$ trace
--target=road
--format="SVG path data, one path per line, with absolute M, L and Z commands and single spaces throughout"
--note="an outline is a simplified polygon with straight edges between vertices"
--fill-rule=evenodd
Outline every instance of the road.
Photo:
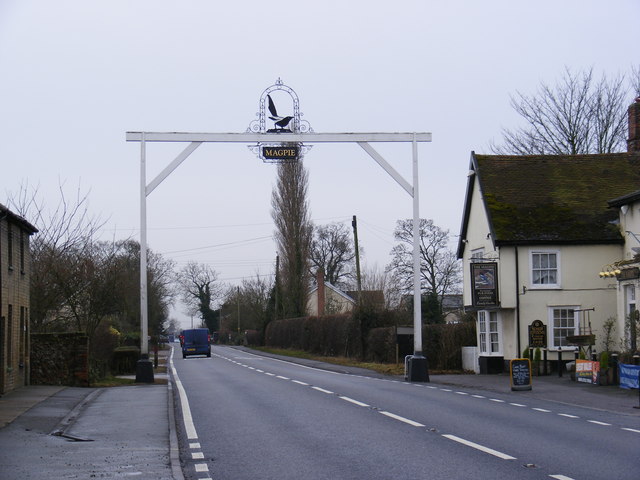
M 214 346 L 212 359 L 193 357 L 182 359 L 177 348 L 171 362 L 177 379 L 175 396 L 184 475 L 188 479 L 355 479 L 518 479 L 599 480 L 608 478 L 637 480 L 640 476 L 640 421 L 637 417 L 571 406 L 524 397 L 521 393 L 497 394 L 425 384 L 413 384 L 401 381 L 335 373 L 221 346 Z

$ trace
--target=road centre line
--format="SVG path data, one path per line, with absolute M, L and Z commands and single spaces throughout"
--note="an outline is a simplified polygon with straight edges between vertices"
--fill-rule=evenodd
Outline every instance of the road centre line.
M 443 434 L 442 436 L 449 439 L 484 452 L 505 460 L 515 460 L 516 458 L 501 452 L 461 438 L 454 435 L 447 434 Z
M 640 430 L 635 429 L 631 428 L 624 428 L 623 426 L 622 430 L 630 431 L 631 432 L 640 433 Z
M 320 392 L 328 394 L 334 394 L 334 392 L 327 390 L 324 389 L 316 386 L 311 387 L 311 388 Z
M 425 427 L 425 425 L 419 423 L 401 416 L 388 412 L 384 411 L 380 411 L 381 414 L 394 419 L 408 424 L 412 426 L 419 427 Z
M 298 380 L 292 380 L 292 382 L 297 384 L 305 386 L 309 386 L 309 384 Z
M 577 419 L 581 417 L 577 416 L 568 414 L 560 413 L 557 415 L 562 416 L 568 418 Z
M 606 426 L 611 426 L 611 424 L 594 420 L 587 420 L 587 422 L 592 423 L 597 425 Z
M 290 378 L 279 375 L 277 375 L 276 378 L 286 380 L 290 380 Z
M 522 404 L 516 403 L 510 403 L 510 405 L 518 407 L 525 407 L 527 406 Z
M 500 403 L 505 403 L 505 401 L 500 399 L 491 398 L 490 401 Z
M 532 408 L 532 410 L 533 410 L 545 413 L 551 413 L 551 411 L 546 409 L 540 408 Z
M 370 405 L 364 403 L 348 397 L 344 396 L 339 396 L 339 398 L 346 401 L 362 407 L 369 407 Z
M 559 474 L 557 475 L 549 475 L 550 478 L 553 478 L 557 480 L 574 480 L 573 478 L 563 475 L 559 475 Z

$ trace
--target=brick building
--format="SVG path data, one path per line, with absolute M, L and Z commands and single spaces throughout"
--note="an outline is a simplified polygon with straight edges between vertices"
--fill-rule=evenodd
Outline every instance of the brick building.
M 0 203 L 0 395 L 29 383 L 29 352 L 30 348 L 29 337 L 30 278 L 31 259 L 29 244 L 30 236 L 38 230 L 23 218 L 13 213 Z

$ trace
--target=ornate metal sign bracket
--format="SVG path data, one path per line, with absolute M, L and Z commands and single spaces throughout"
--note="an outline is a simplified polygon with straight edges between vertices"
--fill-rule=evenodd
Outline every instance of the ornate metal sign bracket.
M 275 83 L 263 91 L 259 101 L 259 110 L 256 114 L 257 119 L 253 120 L 247 129 L 246 133 L 314 133 L 308 121 L 300 119 L 303 115 L 299 108 L 299 99 L 295 91 L 284 83 L 279 77 Z M 305 145 L 301 142 L 281 142 L 277 143 L 271 142 L 259 142 L 255 145 L 248 145 L 249 149 L 266 163 L 290 163 L 298 161 L 311 149 L 312 145 Z M 272 98 L 273 92 L 285 92 L 291 100 L 290 109 L 287 109 L 286 95 L 276 93 Z M 267 120 L 273 123 L 273 128 L 267 129 Z

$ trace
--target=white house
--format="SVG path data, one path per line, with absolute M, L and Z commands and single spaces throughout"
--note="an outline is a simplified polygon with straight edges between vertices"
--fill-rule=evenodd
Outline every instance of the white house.
M 628 199 L 631 203 L 627 208 L 636 212 L 626 222 L 637 222 L 637 198 L 629 195 L 640 187 L 640 139 L 638 123 L 630 120 L 640 107 L 639 99 L 630 109 L 629 149 L 627 153 L 588 155 L 546 155 L 512 156 L 471 154 L 467 190 L 457 256 L 463 260 L 463 294 L 465 310 L 477 314 L 478 352 L 481 373 L 491 373 L 504 371 L 508 360 L 520 357 L 529 343 L 529 326 L 536 320 L 541 321 L 546 338 L 548 358 L 557 369 L 558 352 L 576 351 L 574 336 L 596 334 L 594 349 L 600 352 L 603 322 L 629 307 L 620 304 L 617 279 L 603 280 L 598 273 L 604 268 L 630 256 L 629 241 L 635 241 L 626 231 L 638 232 L 638 223 L 621 225 L 619 211 Z M 567 361 L 574 357 L 565 352 L 563 359 Z

